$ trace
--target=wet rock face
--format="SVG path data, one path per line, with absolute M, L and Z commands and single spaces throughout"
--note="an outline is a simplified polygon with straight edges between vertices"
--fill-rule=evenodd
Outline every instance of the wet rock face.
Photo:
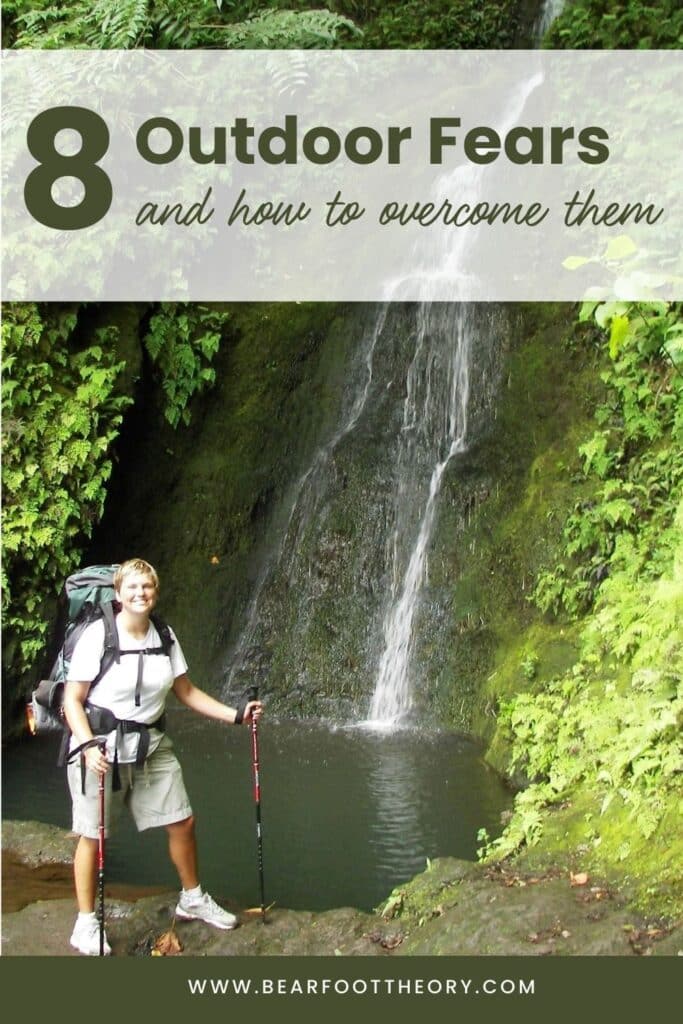
M 13 855 L 18 861 L 31 868 L 47 865 L 71 865 L 75 844 L 75 836 L 56 826 L 34 821 L 2 821 L 2 842 L 3 858 L 8 855 Z
M 227 933 L 198 922 L 174 922 L 176 892 L 149 894 L 129 886 L 123 897 L 106 887 L 106 933 L 116 956 L 151 956 L 160 938 L 171 930 L 183 956 L 250 956 L 254 955 L 345 956 L 430 955 L 611 955 L 675 955 L 681 951 L 681 928 L 643 919 L 627 906 L 619 892 L 607 883 L 582 877 L 555 866 L 533 874 L 510 865 L 489 867 L 449 858 L 435 860 L 427 871 L 393 892 L 375 915 L 344 907 L 319 913 L 270 908 L 264 925 L 259 911 L 227 905 L 238 917 L 240 927 Z M 3 956 L 76 955 L 68 946 L 75 913 L 74 899 L 64 897 L 64 875 L 46 883 L 41 899 L 3 914 Z M 8 852 L 36 872 L 49 865 L 68 867 L 74 838 L 58 829 L 33 822 L 4 822 L 3 827 L 3 884 L 8 886 Z
M 231 334 L 223 343 L 215 361 L 217 385 L 193 405 L 191 425 L 174 432 L 164 421 L 155 394 L 139 406 L 123 434 L 104 519 L 94 541 L 90 559 L 110 561 L 144 553 L 161 574 L 161 610 L 179 635 L 194 678 L 212 692 L 219 692 L 233 646 L 239 641 L 255 588 L 279 540 L 297 482 L 310 466 L 317 448 L 335 435 L 365 311 L 324 304 L 235 306 Z M 265 634 L 250 645 L 249 681 L 264 675 L 280 652 L 271 645 L 271 626 L 277 635 L 296 612 L 287 575 L 278 581 L 286 593 L 263 610 Z M 301 661 L 299 649 L 286 669 Z
M 251 915 L 239 914 L 240 924 L 234 931 L 220 931 L 198 922 L 173 922 L 176 893 L 140 899 L 133 903 L 108 900 L 106 904 L 106 931 L 114 956 L 151 956 L 159 939 L 171 929 L 181 948 L 178 956 L 238 956 L 271 955 L 325 956 L 386 955 L 396 928 L 379 925 L 372 916 L 352 909 L 334 910 L 319 914 L 274 909 L 269 912 L 265 926 Z M 75 914 L 73 900 L 56 899 L 39 901 L 4 917 L 3 955 L 18 956 L 36 955 L 51 956 L 78 955 L 68 945 Z
M 105 886 L 106 932 L 115 956 L 150 956 L 159 937 L 173 928 L 185 955 L 337 955 L 385 955 L 397 929 L 392 923 L 379 922 L 375 916 L 350 908 L 315 913 L 273 908 L 267 911 L 265 926 L 259 913 L 226 904 L 238 917 L 240 924 L 236 931 L 222 932 L 199 922 L 174 922 L 177 892 L 153 892 L 137 886 Z M 70 871 L 76 837 L 56 827 L 36 822 L 3 822 L 3 891 L 9 894 L 17 885 L 31 888 L 36 898 L 27 904 L 18 893 L 3 902 L 3 955 L 28 956 L 44 955 L 51 956 L 77 955 L 68 945 L 76 911 Z
M 463 325 L 460 307 L 393 304 L 386 313 L 379 306 L 339 307 L 320 304 L 240 309 L 233 314 L 233 333 L 216 356 L 217 385 L 196 404 L 189 428 L 171 432 L 151 403 L 121 440 L 119 466 L 91 558 L 108 561 L 138 552 L 151 560 L 161 572 L 163 613 L 179 634 L 193 674 L 215 692 L 225 685 L 235 695 L 248 683 L 259 682 L 272 710 L 346 718 L 365 717 L 384 644 L 384 619 L 409 566 L 436 463 L 445 461 L 463 412 L 452 407 L 455 392 L 466 404 L 467 444 L 488 430 L 508 329 L 501 311 L 469 312 Z M 449 585 L 423 602 L 417 632 L 431 641 Z M 455 544 L 460 523 L 429 552 L 430 565 L 438 563 Z M 467 347 L 467 386 L 453 366 L 453 351 Z M 420 651 L 426 677 L 431 675 L 431 652 Z M 460 480 L 455 460 L 446 473 Z

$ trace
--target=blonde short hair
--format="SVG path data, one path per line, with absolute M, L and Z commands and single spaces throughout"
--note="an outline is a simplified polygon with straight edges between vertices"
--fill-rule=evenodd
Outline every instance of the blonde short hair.
M 157 572 L 152 565 L 143 559 L 137 558 L 127 560 L 116 569 L 113 580 L 115 590 L 119 592 L 126 577 L 136 573 L 142 574 L 148 576 L 152 581 L 156 590 L 159 591 L 159 580 Z

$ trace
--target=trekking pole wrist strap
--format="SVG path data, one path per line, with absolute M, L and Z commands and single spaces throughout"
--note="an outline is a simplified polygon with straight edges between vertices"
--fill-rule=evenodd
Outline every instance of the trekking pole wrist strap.
M 93 738 L 81 744 L 69 753 L 66 763 L 70 763 L 77 755 L 80 755 L 81 783 L 81 790 L 83 795 L 85 795 L 86 789 L 86 771 L 85 754 L 87 750 L 95 746 L 100 747 L 103 741 Z
M 85 754 L 86 750 L 95 746 L 99 746 L 102 741 L 92 738 L 75 748 L 69 753 L 68 762 L 72 761 L 78 754 Z

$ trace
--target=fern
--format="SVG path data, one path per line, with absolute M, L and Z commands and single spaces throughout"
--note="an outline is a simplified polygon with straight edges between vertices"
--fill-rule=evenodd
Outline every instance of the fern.
M 91 345 L 79 350 L 74 343 L 78 307 L 39 307 L 29 304 L 5 306 L 2 330 L 4 369 L 2 392 L 5 419 L 3 425 L 3 615 L 13 675 L 26 673 L 42 650 L 48 626 L 46 597 L 56 592 L 81 555 L 82 548 L 103 510 L 111 467 L 110 448 L 118 433 L 124 409 L 130 400 L 116 392 L 121 365 L 115 359 L 115 328 L 97 329 Z
M 499 724 L 511 743 L 511 767 L 524 773 L 532 784 L 516 798 L 514 815 L 501 838 L 483 847 L 482 856 L 502 856 L 539 840 L 547 807 L 570 798 L 579 788 L 594 794 L 602 815 L 621 803 L 641 841 L 654 835 L 680 784 L 683 761 L 680 730 L 683 714 L 683 468 L 679 454 L 683 381 L 665 346 L 679 335 L 680 308 L 659 303 L 635 306 L 623 303 L 584 308 L 583 319 L 594 318 L 604 334 L 610 363 L 604 377 L 608 397 L 596 414 L 601 427 L 579 450 L 587 483 L 593 491 L 577 505 L 565 523 L 563 561 L 538 575 L 534 598 L 545 611 L 585 615 L 581 636 L 581 659 L 562 678 L 543 682 L 536 693 L 519 694 L 502 709 Z M 633 843 L 623 843 L 614 856 L 627 863 Z M 585 824 L 586 842 L 597 835 Z
M 605 333 L 612 363 L 602 375 L 608 393 L 605 401 L 595 412 L 600 429 L 579 448 L 585 477 L 594 483 L 593 493 L 578 503 L 564 525 L 565 559 L 555 568 L 540 572 L 532 598 L 542 610 L 557 614 L 562 610 L 574 617 L 591 609 L 602 583 L 611 573 L 613 560 L 620 538 L 647 530 L 647 547 L 673 513 L 683 488 L 683 469 L 679 455 L 683 415 L 683 377 L 670 357 L 669 348 L 683 326 L 679 309 L 662 303 L 637 304 L 611 303 L 585 307 L 581 318 L 593 317 Z M 619 322 L 619 346 L 613 346 L 613 326 Z
M 321 9 L 298 12 L 287 10 L 269 10 L 261 12 L 240 23 L 226 26 L 222 33 L 227 47 L 238 49 L 284 49 L 331 48 L 340 41 L 359 31 L 350 19 L 327 10 Z
M 211 387 L 215 381 L 215 372 L 210 364 L 218 350 L 223 332 L 229 320 L 229 313 L 217 311 L 201 305 L 185 303 L 162 303 L 157 313 L 151 318 L 148 332 L 144 340 L 145 347 L 153 362 L 160 370 L 165 398 L 164 416 L 173 427 L 190 421 L 190 401 L 193 395 Z
M 256 9 L 264 6 L 245 3 L 224 3 L 219 9 L 209 0 L 190 0 L 181 6 L 174 0 L 95 0 L 91 3 L 81 0 L 64 5 L 44 0 L 29 4 L 28 0 L 17 0 L 14 7 L 15 47 L 51 49 L 63 48 L 130 49 L 143 46 L 167 49 L 179 49 L 207 46 L 242 49 L 285 49 L 330 48 L 358 34 L 357 26 L 349 18 L 324 8 L 310 10 Z M 209 17 L 213 9 L 217 16 Z
M 153 20 L 153 4 L 148 0 L 94 0 L 85 19 L 85 42 L 94 49 L 129 49 L 143 45 L 151 35 Z

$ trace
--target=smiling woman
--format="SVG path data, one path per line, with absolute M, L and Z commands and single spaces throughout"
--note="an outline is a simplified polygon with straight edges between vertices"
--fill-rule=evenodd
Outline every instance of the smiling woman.
M 138 622 L 137 616 L 142 614 L 148 619 L 149 615 L 156 604 L 159 587 L 158 576 L 152 566 L 140 560 L 135 560 L 132 564 L 128 563 L 118 569 L 115 575 L 114 583 L 121 606 L 121 625 L 128 625 L 129 631 L 135 635 L 135 629 Z
M 168 853 L 183 885 L 175 916 L 186 919 L 199 919 L 217 928 L 232 929 L 238 920 L 216 904 L 200 887 L 193 814 L 181 769 L 165 730 L 165 704 L 171 689 L 182 703 L 203 715 L 231 725 L 259 719 L 261 703 L 251 700 L 239 708 L 231 708 L 196 687 L 189 678 L 183 652 L 173 632 L 152 615 L 160 592 L 156 570 L 143 559 L 132 559 L 119 566 L 115 573 L 117 656 L 102 674 L 100 668 L 106 636 L 102 618 L 88 625 L 77 643 L 70 661 L 64 699 L 64 713 L 72 734 L 67 777 L 73 805 L 73 831 L 80 836 L 74 858 L 74 876 L 79 913 L 70 944 L 85 955 L 106 955 L 111 951 L 104 934 L 103 896 L 104 840 L 124 803 L 130 809 L 138 830 L 164 826 L 168 836 Z M 100 880 L 100 914 L 98 923 L 95 911 L 96 879 Z M 137 771 L 144 770 L 144 785 L 135 785 Z M 88 698 L 96 681 L 96 706 Z M 170 643 L 162 643 L 162 635 L 170 636 Z

